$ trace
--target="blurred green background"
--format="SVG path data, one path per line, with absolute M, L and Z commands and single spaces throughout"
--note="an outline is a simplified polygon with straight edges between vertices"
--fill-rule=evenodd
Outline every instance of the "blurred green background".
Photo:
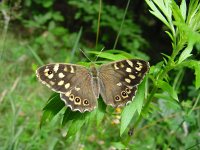
M 164 1 L 148 0 L 144 1 L 136 0 L 121 1 L 81 0 L 44 0 L 1 0 L 0 5 L 0 107 L 0 150 L 38 150 L 42 149 L 54 150 L 77 149 L 81 150 L 90 149 L 139 149 L 143 150 L 148 149 L 200 149 L 200 90 L 200 46 L 199 41 L 200 21 L 199 0 L 184 1 L 175 1 L 168 0 Z M 103 47 L 105 55 L 99 58 L 102 62 L 114 60 L 116 56 L 139 58 L 149 61 L 152 66 L 144 87 L 145 99 L 135 110 L 129 119 L 125 117 L 129 115 L 128 108 L 125 110 L 121 109 L 104 111 L 100 116 L 97 124 L 93 121 L 81 122 L 81 126 L 75 130 L 71 137 L 66 137 L 69 127 L 77 125 L 79 120 L 74 116 L 71 124 L 61 125 L 66 108 L 57 113 L 40 128 L 40 122 L 43 115 L 42 110 L 53 92 L 38 82 L 35 75 L 35 70 L 40 66 L 51 62 L 84 63 L 89 61 L 78 48 L 82 49 L 92 61 Z M 99 15 L 101 20 L 98 25 Z

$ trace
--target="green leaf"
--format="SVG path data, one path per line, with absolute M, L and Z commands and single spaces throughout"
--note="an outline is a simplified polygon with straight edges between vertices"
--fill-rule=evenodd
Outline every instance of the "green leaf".
M 81 115 L 82 116 L 86 115 L 85 116 L 89 113 L 87 112 L 83 113 L 83 114 L 78 111 L 72 111 L 72 110 L 68 108 L 67 110 L 66 108 L 66 110 L 63 117 L 62 124 L 63 126 L 70 121 L 79 119 L 80 117 L 81 119 Z
M 106 50 L 106 52 L 114 54 L 120 54 L 127 58 L 131 58 L 130 59 L 134 57 L 131 55 L 131 54 L 121 50 L 117 50 L 115 49 L 113 50 Z
M 140 115 L 143 105 L 143 101 L 145 98 L 145 86 L 147 81 L 146 78 L 144 80 L 140 85 L 138 89 L 137 96 L 136 95 L 137 99 L 138 99 L 140 100 L 135 100 L 135 106 L 139 115 Z
M 200 87 L 200 62 L 198 62 L 197 65 L 193 66 L 195 67 L 195 79 L 196 77 L 195 81 L 195 85 L 196 89 L 199 89 Z
M 112 142 L 110 145 L 114 147 L 116 148 L 114 149 L 126 149 L 127 147 L 125 145 L 120 142 Z
M 54 20 L 59 21 L 64 21 L 64 18 L 60 12 L 54 12 L 52 17 L 53 17 Z
M 42 3 L 43 7 L 48 8 L 52 6 L 54 1 L 50 0 L 47 0 Z
M 75 51 L 76 51 L 79 44 L 82 33 L 82 26 L 79 30 L 78 34 L 75 41 L 74 40 L 74 45 L 72 51 L 71 52 L 70 63 L 72 63 L 74 59 L 74 57 Z
M 157 86 L 162 89 L 162 90 L 167 92 L 174 100 L 179 101 L 178 98 L 178 96 L 176 92 L 170 84 L 164 81 L 158 80 L 157 82 Z
M 105 115 L 106 111 L 106 106 L 102 99 L 101 99 L 99 100 L 98 101 L 98 106 L 97 110 L 96 115 L 97 126 L 100 125 L 100 124 L 102 121 Z
M 182 15 L 181 11 L 176 3 L 177 2 L 172 1 L 171 5 L 172 3 L 172 8 L 173 14 L 175 21 L 181 22 L 184 23 L 184 19 Z
M 174 41 L 174 37 L 170 32 L 166 31 L 165 31 L 168 35 L 172 41 Z
M 186 1 L 184 0 L 182 0 L 180 7 L 180 9 L 183 19 L 186 20 L 186 11 L 187 13 Z
M 121 136 L 124 132 L 128 126 L 132 119 L 136 111 L 137 110 L 140 115 L 143 103 L 144 98 L 145 86 L 145 82 L 143 81 L 140 85 L 138 89 L 138 91 L 133 101 L 134 102 L 131 102 L 128 106 L 127 105 L 124 109 L 121 116 L 121 120 L 120 135 Z
M 84 124 L 86 121 L 86 115 L 79 113 L 82 115 L 78 116 L 80 117 L 74 120 L 73 121 L 70 126 L 67 133 L 66 138 L 68 138 L 75 135 L 81 128 Z
M 104 58 L 111 60 L 120 60 L 125 59 L 127 58 L 123 55 L 119 54 L 113 54 L 106 52 L 101 52 L 89 51 L 88 53 L 96 54 L 99 56 L 97 57 Z
M 195 70 L 195 88 L 198 89 L 200 88 L 200 61 L 192 60 L 188 60 L 190 61 L 185 61 L 177 65 L 177 67 L 181 67 L 179 66 L 183 67 L 184 66 Z
M 65 106 L 64 102 L 60 99 L 60 94 L 56 93 L 54 93 L 50 98 L 48 101 L 47 105 L 43 108 L 43 113 L 40 123 L 40 128 L 45 122 L 50 121 L 51 121 L 58 112 Z
M 170 25 L 167 20 L 162 14 L 158 8 L 157 8 L 158 5 L 158 7 L 162 5 L 162 6 L 161 10 L 167 12 L 168 10 L 165 6 L 164 8 L 163 0 L 161 1 L 163 2 L 158 4 L 159 1 L 153 0 L 155 1 L 149 0 L 145 0 L 147 4 L 148 4 L 151 9 L 150 12 L 159 19 L 169 28 L 171 28 Z M 172 17 L 171 16 L 169 12 L 164 15 L 169 14 L 168 18 Z M 155 3 L 157 3 L 157 5 L 156 7 Z
M 189 42 L 187 47 L 184 49 L 179 58 L 178 63 L 179 64 L 185 60 L 193 54 L 191 54 L 193 47 L 194 44 L 191 42 Z

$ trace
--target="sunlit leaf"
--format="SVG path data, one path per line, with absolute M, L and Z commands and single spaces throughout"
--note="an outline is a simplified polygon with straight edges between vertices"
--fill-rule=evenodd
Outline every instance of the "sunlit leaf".
M 89 53 L 97 54 L 99 56 L 97 57 L 104 58 L 111 60 L 120 60 L 125 59 L 127 58 L 123 55 L 119 54 L 115 54 L 104 52 L 100 52 L 90 51 Z
M 174 100 L 179 101 L 178 98 L 177 92 L 176 92 L 170 84 L 164 81 L 159 80 L 158 82 L 157 80 L 157 86 L 162 89 L 162 90 L 167 92 Z
M 43 108 L 43 113 L 40 123 L 40 128 L 45 122 L 50 121 L 51 121 L 56 114 L 65 106 L 64 102 L 60 99 L 60 94 L 56 93 L 54 93 L 50 98 L 48 101 L 47 105 Z
M 186 10 L 187 12 L 186 1 L 184 0 L 181 1 L 180 9 L 183 19 L 186 20 Z
M 101 125 L 100 124 L 102 121 L 106 112 L 105 113 L 106 107 L 106 106 L 102 99 L 100 99 L 98 103 L 98 106 L 96 114 L 97 125 Z
M 137 110 L 140 115 L 143 104 L 144 97 L 145 87 L 145 82 L 142 82 L 138 88 L 138 91 L 133 101 L 134 102 L 131 102 L 128 106 L 127 105 L 124 109 L 121 116 L 121 120 L 120 135 L 122 135 L 128 126 Z
M 196 89 L 199 89 L 200 87 L 200 62 L 197 62 L 197 65 L 195 65 L 195 85 Z
M 86 119 L 86 115 L 82 114 L 79 116 L 79 118 L 74 119 L 72 123 L 71 123 L 67 133 L 66 138 L 68 138 L 75 135 L 81 128 L 83 126 L 86 121 L 85 117 Z

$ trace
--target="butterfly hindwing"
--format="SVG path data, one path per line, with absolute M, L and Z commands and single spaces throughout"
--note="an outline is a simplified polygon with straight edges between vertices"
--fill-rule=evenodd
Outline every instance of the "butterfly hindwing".
M 97 98 L 94 92 L 91 81 L 91 77 L 89 76 L 87 76 L 81 83 L 74 88 L 64 94 L 62 92 L 60 95 L 61 99 L 74 111 L 78 111 L 77 110 L 83 113 L 83 112 L 87 111 L 91 111 L 96 108 L 97 104 Z
M 50 64 L 43 66 L 38 69 L 37 68 L 36 74 L 39 80 L 54 91 L 61 94 L 60 95 L 61 99 L 65 102 L 65 104 L 71 108 L 72 110 L 77 111 L 77 110 L 81 112 L 93 110 L 96 106 L 97 97 L 93 91 L 92 82 L 92 77 L 88 69 L 82 66 L 69 64 L 57 63 L 55 64 Z
M 140 83 L 149 69 L 149 65 L 148 62 L 142 60 L 136 59 L 129 59 L 131 60 L 126 60 L 118 61 L 110 63 L 100 66 L 99 71 L 101 95 L 106 104 L 110 105 L 114 107 L 118 107 L 123 106 L 132 100 L 136 93 L 138 84 Z

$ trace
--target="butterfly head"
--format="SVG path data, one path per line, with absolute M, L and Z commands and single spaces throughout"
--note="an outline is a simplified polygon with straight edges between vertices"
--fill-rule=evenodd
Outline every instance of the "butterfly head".
M 93 77 L 98 77 L 98 71 L 95 65 L 95 63 L 92 63 L 90 66 L 90 72 L 91 72 Z

